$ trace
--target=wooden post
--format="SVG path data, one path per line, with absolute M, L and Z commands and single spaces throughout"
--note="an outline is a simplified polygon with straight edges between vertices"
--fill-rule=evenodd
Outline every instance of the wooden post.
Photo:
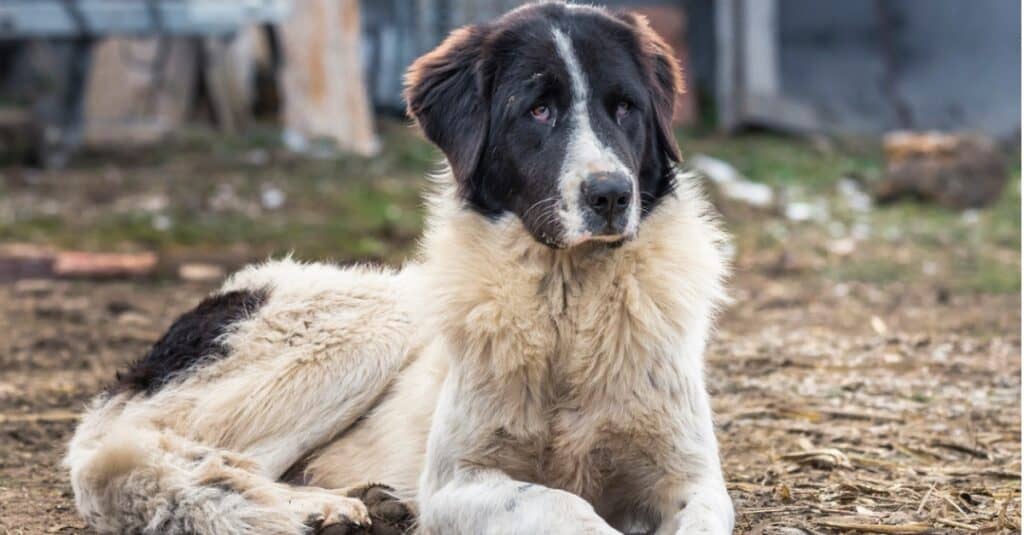
M 746 124 L 758 124 L 796 132 L 813 131 L 821 127 L 815 110 L 801 102 L 789 99 L 781 92 L 778 39 L 777 0 L 721 0 L 715 3 L 717 80 L 716 100 L 720 126 L 728 132 Z
M 364 80 L 359 49 L 360 39 L 360 0 L 304 0 L 292 4 L 292 13 L 280 27 L 284 57 L 282 81 L 284 100 L 284 123 L 293 147 L 317 138 L 330 139 L 339 149 L 372 156 L 380 149 L 375 132 L 371 107 Z

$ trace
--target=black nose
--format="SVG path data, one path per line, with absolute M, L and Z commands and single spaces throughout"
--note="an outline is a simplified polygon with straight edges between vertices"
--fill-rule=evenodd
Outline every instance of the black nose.
M 614 226 L 617 218 L 626 212 L 630 204 L 632 195 L 632 184 L 628 177 L 618 173 L 593 173 L 587 177 L 583 184 L 583 193 L 586 204 L 609 224 Z

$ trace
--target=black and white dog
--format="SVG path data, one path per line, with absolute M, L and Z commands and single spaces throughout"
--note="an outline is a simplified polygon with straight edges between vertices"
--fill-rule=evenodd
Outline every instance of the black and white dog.
M 674 170 L 680 155 L 669 123 L 682 78 L 671 52 L 640 17 L 576 5 L 541 3 L 517 9 L 490 24 L 462 28 L 412 66 L 407 77 L 407 107 L 427 136 L 444 151 L 451 169 L 430 201 L 428 225 L 418 258 L 400 271 L 278 261 L 245 269 L 185 316 L 111 390 L 95 399 L 70 444 L 67 460 L 79 510 L 94 528 L 104 533 L 203 534 L 360 532 L 609 534 L 643 529 L 661 534 L 730 533 L 733 509 L 723 480 L 703 373 L 703 350 L 716 308 L 723 300 L 723 238 L 694 184 Z

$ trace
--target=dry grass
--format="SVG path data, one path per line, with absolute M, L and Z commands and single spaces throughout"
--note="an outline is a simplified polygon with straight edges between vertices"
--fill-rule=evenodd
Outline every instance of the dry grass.
M 744 270 L 734 283 L 735 305 L 726 312 L 709 354 L 709 381 L 718 418 L 725 473 L 738 511 L 738 533 L 1012 533 L 1020 530 L 1020 301 L 1017 295 L 956 296 L 940 304 L 933 291 L 857 284 L 840 297 L 828 291 L 829 283 L 798 277 L 772 279 Z M 141 353 L 173 317 L 208 289 L 194 286 L 83 282 L 0 287 L 0 370 L 0 533 L 86 533 L 73 511 L 70 493 L 59 460 L 73 425 L 74 410 L 110 379 L 116 367 Z
M 711 353 L 711 376 L 722 435 L 724 465 L 740 517 L 739 533 L 821 533 L 844 532 L 901 533 L 1007 533 L 1020 531 L 1020 377 L 1019 297 L 960 297 L 943 306 L 929 292 L 861 285 L 839 299 L 822 286 L 794 281 L 767 283 L 771 293 L 751 281 L 741 287 L 750 293 L 728 315 Z

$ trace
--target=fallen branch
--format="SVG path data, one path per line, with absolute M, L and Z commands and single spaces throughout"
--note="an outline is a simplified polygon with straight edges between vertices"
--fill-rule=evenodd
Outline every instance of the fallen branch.
M 782 459 L 796 462 L 799 464 L 807 464 L 819 468 L 830 469 L 838 467 L 845 468 L 852 468 L 849 458 L 840 450 L 833 448 L 821 448 L 805 451 L 786 454 L 781 456 Z
M 980 528 L 975 526 L 949 519 L 939 518 L 935 520 L 936 522 L 949 526 L 958 528 L 970 531 L 975 532 L 980 530 Z
M 955 451 L 968 454 L 980 459 L 991 460 L 991 456 L 988 452 L 962 444 L 943 440 L 934 440 L 932 443 L 933 446 L 941 447 Z
M 45 423 L 54 422 L 63 422 L 77 420 L 79 416 L 78 413 L 62 410 L 55 410 L 42 413 L 16 414 L 0 414 L 0 424 L 9 423 L 34 423 L 41 422 Z
M 823 526 L 843 530 L 868 532 L 890 534 L 918 534 L 930 532 L 931 528 L 928 524 L 918 522 L 902 524 L 878 524 L 866 523 L 836 519 L 821 519 L 816 522 Z

